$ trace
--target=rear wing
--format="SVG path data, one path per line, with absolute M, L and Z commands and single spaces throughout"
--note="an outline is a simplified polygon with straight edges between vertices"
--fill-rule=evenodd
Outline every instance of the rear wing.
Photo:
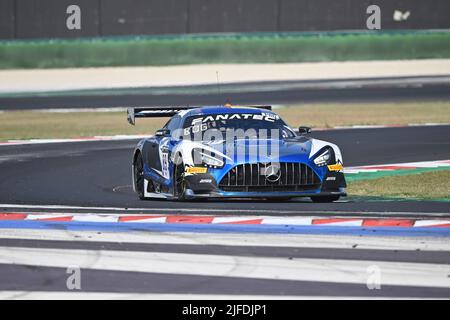
M 130 124 L 135 125 L 135 118 L 141 118 L 162 117 L 171 117 L 175 115 L 180 111 L 185 110 L 192 109 L 192 107 L 186 106 L 166 106 L 162 107 L 131 107 L 127 108 L 127 119 Z
M 135 125 L 135 118 L 141 118 L 164 117 L 171 117 L 175 115 L 181 111 L 186 110 L 197 108 L 201 108 L 201 106 L 164 106 L 160 107 L 157 106 L 153 107 L 131 107 L 127 108 L 127 119 L 130 124 Z M 264 109 L 268 110 L 272 110 L 272 107 L 269 105 L 254 105 L 250 106 L 244 106 L 246 107 Z M 224 108 L 231 107 L 230 105 L 225 105 Z M 245 107 L 243 106 L 232 106 L 234 107 Z

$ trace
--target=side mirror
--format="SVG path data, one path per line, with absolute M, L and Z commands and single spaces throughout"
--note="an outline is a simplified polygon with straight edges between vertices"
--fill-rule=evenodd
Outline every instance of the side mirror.
M 298 130 L 299 134 L 302 135 L 308 134 L 312 132 L 310 131 L 312 131 L 310 127 L 300 126 Z
M 169 135 L 170 135 L 170 130 L 168 129 L 160 129 L 156 131 L 155 136 L 158 137 L 165 137 Z

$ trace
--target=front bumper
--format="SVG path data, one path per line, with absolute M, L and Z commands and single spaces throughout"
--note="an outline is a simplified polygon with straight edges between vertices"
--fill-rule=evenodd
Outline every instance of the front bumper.
M 185 193 L 185 197 L 188 199 L 221 198 L 275 198 L 303 197 L 326 196 L 345 196 L 347 195 L 345 191 L 346 184 L 344 175 L 340 172 L 329 172 L 324 178 L 322 184 L 318 187 L 319 188 L 301 191 L 259 191 L 255 192 L 241 191 L 224 191 L 219 188 L 216 181 L 213 176 L 207 173 L 203 174 L 190 175 L 185 178 L 187 185 Z
M 318 192 L 230 192 L 216 191 L 197 193 L 191 189 L 187 189 L 185 193 L 186 199 L 198 199 L 231 198 L 271 198 L 275 199 L 279 198 L 302 197 L 327 196 L 346 196 L 347 194 L 344 190 L 336 191 L 323 191 L 319 190 Z

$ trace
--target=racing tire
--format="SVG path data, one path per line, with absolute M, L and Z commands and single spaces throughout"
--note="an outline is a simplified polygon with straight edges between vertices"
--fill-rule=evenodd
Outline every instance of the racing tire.
M 317 203 L 330 203 L 339 200 L 340 196 L 338 195 L 332 195 L 330 196 L 319 196 L 311 197 L 312 202 Z
M 134 177 L 135 189 L 138 195 L 139 199 L 144 200 L 145 198 L 145 194 L 144 185 L 145 187 L 144 180 L 144 165 L 142 155 L 139 153 L 136 158 L 133 165 Z
M 179 201 L 185 201 L 186 199 L 185 195 L 186 187 L 186 183 L 184 179 L 184 175 L 185 169 L 184 164 L 182 161 L 178 164 L 175 164 L 174 172 L 173 176 L 174 186 L 174 197 Z

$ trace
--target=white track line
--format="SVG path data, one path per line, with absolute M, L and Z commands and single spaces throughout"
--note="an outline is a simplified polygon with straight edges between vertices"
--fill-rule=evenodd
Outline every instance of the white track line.
M 399 163 L 389 164 L 378 164 L 362 166 L 347 167 L 343 170 L 347 174 L 365 172 L 393 171 L 401 169 L 414 169 L 429 168 L 450 167 L 450 160 L 446 159 L 444 160 L 427 161 L 415 162 Z M 400 167 L 397 169 L 393 169 L 390 167 Z
M 363 237 L 348 235 L 311 235 L 289 234 L 253 234 L 250 238 L 248 234 L 206 233 L 201 234 L 190 232 L 183 233 L 171 232 L 123 232 L 109 232 L 58 230 L 14 229 L 1 229 L 0 239 L 26 239 L 66 241 L 82 241 L 87 243 L 94 242 L 144 243 L 149 244 L 178 244 L 240 246 L 294 247 L 299 248 L 344 248 L 357 250 L 362 249 L 440 251 L 450 251 L 449 239 L 432 237 L 415 237 L 414 241 L 410 238 L 380 236 L 376 237 Z
M 444 288 L 450 288 L 449 265 L 375 261 L 360 261 L 317 259 L 305 259 L 265 258 L 213 255 L 143 252 L 45 249 L 0 247 L 0 263 L 65 268 L 73 265 L 85 269 L 171 274 L 211 276 L 239 277 L 257 279 L 268 279 L 341 283 L 351 283 L 365 285 L 369 275 L 368 268 L 375 265 L 381 272 L 381 285 L 414 286 Z
M 78 138 L 49 139 L 41 139 L 19 140 L 9 140 L 5 142 L 0 142 L 0 146 L 24 145 L 35 144 L 42 144 L 65 143 L 79 142 L 100 141 L 119 141 L 139 139 L 150 137 L 152 135 L 117 135 L 113 136 L 98 136 Z

